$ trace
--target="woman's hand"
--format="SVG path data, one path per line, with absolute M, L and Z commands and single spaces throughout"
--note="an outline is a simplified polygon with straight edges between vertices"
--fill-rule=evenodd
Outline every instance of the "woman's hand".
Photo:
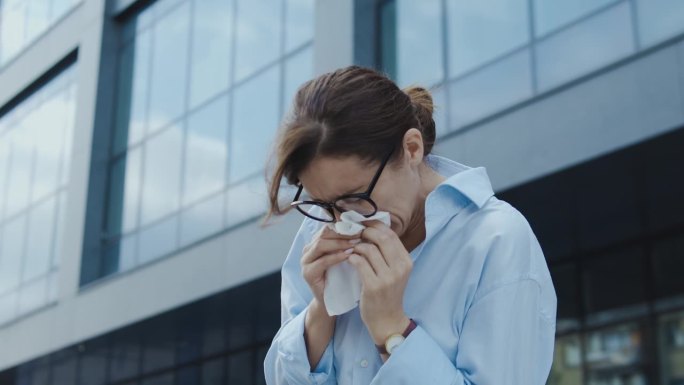
M 410 322 L 403 309 L 403 300 L 404 292 L 413 264 L 411 257 L 394 231 L 382 222 L 374 220 L 363 223 L 367 226 L 361 233 L 362 242 L 353 247 L 354 251 L 348 260 L 356 269 L 362 281 L 362 290 L 360 304 L 360 310 L 362 319 L 374 340 L 375 344 L 382 345 L 391 334 L 403 332 Z
M 361 241 L 359 235 L 347 236 L 338 234 L 325 224 L 322 229 L 317 232 L 310 243 L 304 246 L 303 251 L 304 252 L 300 262 L 303 277 L 311 289 L 315 298 L 320 304 L 324 304 L 323 298 L 323 294 L 325 283 L 326 270 L 330 267 L 347 259 L 352 251 L 351 247 L 355 245 L 348 241 L 356 239 L 357 243 Z

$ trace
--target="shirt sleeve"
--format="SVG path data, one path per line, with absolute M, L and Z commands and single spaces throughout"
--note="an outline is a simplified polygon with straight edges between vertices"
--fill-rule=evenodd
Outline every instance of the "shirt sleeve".
M 304 336 L 305 318 L 313 295 L 301 274 L 300 263 L 303 248 L 312 237 L 312 225 L 305 219 L 296 235 L 282 269 L 281 276 L 281 326 L 274 338 L 264 360 L 264 370 L 267 385 L 295 385 L 304 384 L 329 385 L 336 384 L 333 362 L 333 338 L 328 344 L 316 368 L 311 372 Z
M 500 279 L 494 284 L 479 288 L 463 320 L 457 350 L 455 357 L 449 357 L 424 327 L 418 326 L 394 352 L 382 366 L 371 384 L 411 384 L 426 383 L 438 385 L 545 385 L 552 363 L 555 337 L 556 295 L 549 275 L 543 274 L 527 273 Z M 511 257 L 522 258 L 527 253 L 542 253 L 534 237 L 515 230 L 508 235 L 500 237 L 495 248 L 491 247 L 487 252 L 501 255 L 487 255 L 493 265 L 498 260 L 510 261 Z

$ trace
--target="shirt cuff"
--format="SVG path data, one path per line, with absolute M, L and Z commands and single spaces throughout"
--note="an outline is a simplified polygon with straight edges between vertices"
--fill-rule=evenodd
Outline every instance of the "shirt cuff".
M 371 384 L 424 384 L 445 385 L 464 384 L 465 380 L 461 372 L 457 369 L 434 339 L 419 324 L 400 345 L 395 348 L 389 358 L 381 367 Z
M 306 314 L 310 306 L 307 307 L 283 326 L 281 333 L 281 338 L 278 345 L 278 352 L 280 356 L 284 361 L 285 373 L 290 383 L 297 384 L 325 384 L 333 373 L 333 338 L 331 338 L 324 352 L 315 369 L 311 372 L 308 358 L 304 334 Z

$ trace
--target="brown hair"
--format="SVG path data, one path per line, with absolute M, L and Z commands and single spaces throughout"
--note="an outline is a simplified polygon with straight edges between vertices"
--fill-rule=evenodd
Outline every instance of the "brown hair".
M 297 90 L 291 109 L 281 123 L 269 161 L 276 155 L 276 163 L 272 177 L 268 176 L 268 166 L 266 172 L 270 209 L 262 222 L 262 226 L 274 215 L 282 215 L 290 211 L 290 206 L 281 209 L 278 202 L 278 195 L 283 177 L 291 185 L 297 185 L 299 173 L 303 171 L 311 160 L 318 156 L 335 157 L 356 156 L 369 165 L 378 162 L 393 147 L 399 147 L 399 151 L 394 151 L 388 165 L 403 155 L 402 139 L 406 131 L 414 126 L 422 132 L 424 147 L 424 157 L 430 153 L 434 143 L 436 132 L 433 117 L 433 101 L 429 91 L 419 86 L 410 86 L 402 90 L 385 74 L 374 69 L 351 65 L 321 75 L 302 84 Z

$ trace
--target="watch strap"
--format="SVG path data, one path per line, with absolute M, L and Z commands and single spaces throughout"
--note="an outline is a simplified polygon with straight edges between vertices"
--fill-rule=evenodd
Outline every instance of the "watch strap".
M 410 319 L 410 323 L 409 324 L 402 334 L 402 335 L 405 339 L 417 326 L 416 322 L 412 319 Z M 375 345 L 379 353 L 388 355 L 390 354 L 386 349 L 384 344 L 382 345 L 377 345 L 378 344 Z

